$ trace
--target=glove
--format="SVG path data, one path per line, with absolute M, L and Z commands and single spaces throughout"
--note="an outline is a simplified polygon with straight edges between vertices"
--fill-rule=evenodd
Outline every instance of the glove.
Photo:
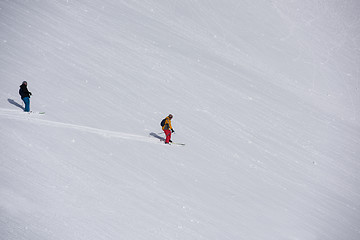
M 30 97 L 32 94 L 30 91 L 29 93 Z
M 175 132 L 172 128 L 171 130 L 173 134 Z

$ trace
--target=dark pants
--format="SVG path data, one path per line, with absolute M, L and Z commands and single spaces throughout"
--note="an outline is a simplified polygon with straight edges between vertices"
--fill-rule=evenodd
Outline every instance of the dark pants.
M 30 110 L 30 98 L 28 97 L 26 97 L 22 99 L 25 104 L 25 109 L 24 110 L 25 112 L 29 112 Z

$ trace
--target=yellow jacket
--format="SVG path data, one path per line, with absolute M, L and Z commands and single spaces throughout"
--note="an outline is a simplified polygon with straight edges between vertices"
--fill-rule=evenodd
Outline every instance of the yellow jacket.
M 171 123 L 171 119 L 168 117 L 165 118 L 165 123 L 163 127 L 161 128 L 164 130 L 171 130 L 172 128 Z

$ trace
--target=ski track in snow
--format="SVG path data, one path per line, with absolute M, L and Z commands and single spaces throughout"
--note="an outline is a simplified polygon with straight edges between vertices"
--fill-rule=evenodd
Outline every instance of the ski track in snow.
M 122 139 L 138 141 L 152 143 L 159 143 L 158 139 L 137 135 L 120 132 L 101 129 L 90 127 L 72 124 L 53 121 L 42 119 L 37 117 L 41 117 L 43 116 L 36 113 L 32 114 L 30 113 L 20 112 L 16 110 L 4 109 L 0 109 L 0 117 L 15 120 L 22 121 L 26 121 L 30 123 L 35 124 L 54 127 L 73 129 L 80 131 L 96 134 L 106 137 L 120 138 Z

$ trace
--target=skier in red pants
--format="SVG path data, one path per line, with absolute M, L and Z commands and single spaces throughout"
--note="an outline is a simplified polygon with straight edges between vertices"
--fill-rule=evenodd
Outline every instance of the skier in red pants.
M 169 114 L 168 117 L 167 117 L 163 120 L 165 120 L 164 126 L 163 124 L 162 128 L 164 132 L 166 137 L 165 142 L 165 144 L 169 144 L 169 142 L 173 142 L 171 140 L 171 134 L 175 132 L 174 131 L 171 125 L 171 120 L 173 117 L 173 115 L 171 114 Z

